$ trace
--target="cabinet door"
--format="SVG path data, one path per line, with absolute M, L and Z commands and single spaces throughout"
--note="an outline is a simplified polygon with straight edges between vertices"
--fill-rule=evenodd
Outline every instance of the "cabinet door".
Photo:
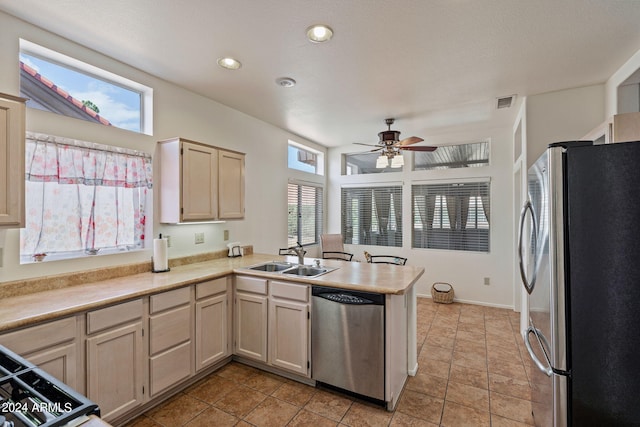
M 308 375 L 309 318 L 309 305 L 304 303 L 280 300 L 272 298 L 269 303 L 269 341 L 270 363 L 275 366 L 304 375 Z
M 183 142 L 182 147 L 182 188 L 181 215 L 182 221 L 205 220 L 217 219 L 218 213 L 217 209 L 218 205 L 217 195 L 218 189 L 218 151 L 211 147 Z
M 25 108 L 24 99 L 0 94 L 0 228 L 7 227 L 24 227 L 24 199 L 25 177 L 24 167 L 25 161 Z
M 77 351 L 76 342 L 55 347 L 25 356 L 30 361 L 57 379 L 74 389 L 78 389 L 78 384 L 76 376 L 77 370 Z
M 219 169 L 219 215 L 220 219 L 231 219 L 244 218 L 244 154 L 220 150 L 218 155 Z
M 111 331 L 102 333 L 87 339 L 87 396 L 99 405 L 102 416 L 108 421 L 141 404 L 143 400 L 144 357 L 142 331 L 142 322 L 140 321 Z
M 235 354 L 264 362 L 267 361 L 267 325 L 268 314 L 267 297 L 265 296 L 236 292 L 235 316 Z
M 196 303 L 196 370 L 199 370 L 207 366 L 220 360 L 229 355 L 228 337 L 228 302 L 227 293 L 203 300 Z

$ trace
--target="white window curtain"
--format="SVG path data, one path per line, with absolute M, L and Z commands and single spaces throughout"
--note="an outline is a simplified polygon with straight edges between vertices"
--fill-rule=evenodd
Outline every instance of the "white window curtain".
M 144 247 L 147 191 L 152 188 L 152 161 L 148 154 L 131 150 L 41 134 L 27 133 L 25 175 L 26 183 L 26 226 L 21 233 L 21 252 L 22 256 L 75 252 L 94 254 L 104 248 L 131 249 Z

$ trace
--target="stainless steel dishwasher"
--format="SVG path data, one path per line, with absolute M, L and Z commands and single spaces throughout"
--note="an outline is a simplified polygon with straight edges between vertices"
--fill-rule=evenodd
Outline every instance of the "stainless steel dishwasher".
M 331 288 L 313 286 L 312 294 L 312 378 L 319 382 L 382 401 L 385 397 L 385 385 L 384 378 L 385 358 L 384 295 Z

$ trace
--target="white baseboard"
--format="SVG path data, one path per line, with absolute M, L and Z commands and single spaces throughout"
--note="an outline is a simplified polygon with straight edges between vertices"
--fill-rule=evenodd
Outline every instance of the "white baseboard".
M 510 309 L 515 311 L 514 305 L 505 305 L 497 304 L 467 300 L 459 299 L 454 297 L 454 302 L 476 305 L 491 307 L 497 308 Z M 415 295 L 419 298 L 425 298 L 432 299 L 431 294 L 417 294 Z

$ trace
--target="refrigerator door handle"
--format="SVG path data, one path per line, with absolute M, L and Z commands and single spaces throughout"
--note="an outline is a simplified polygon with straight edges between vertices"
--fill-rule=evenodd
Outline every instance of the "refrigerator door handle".
M 524 205 L 520 215 L 518 239 L 518 255 L 520 272 L 523 284 L 528 294 L 531 294 L 535 285 L 537 273 L 537 266 L 534 265 L 531 281 L 527 276 L 523 256 L 523 250 L 524 226 L 527 213 L 531 212 L 533 237 L 532 241 L 534 254 L 537 252 L 537 226 L 533 209 L 531 202 L 527 201 Z
M 524 342 L 528 352 L 530 356 L 538 368 L 542 372 L 550 378 L 553 374 L 553 370 L 551 366 L 545 366 L 538 358 L 533 351 L 533 349 L 530 340 L 530 336 L 531 334 L 535 335 L 540 345 L 546 354 L 546 348 L 550 348 L 548 342 L 539 329 L 529 326 L 527 330 L 524 338 Z

